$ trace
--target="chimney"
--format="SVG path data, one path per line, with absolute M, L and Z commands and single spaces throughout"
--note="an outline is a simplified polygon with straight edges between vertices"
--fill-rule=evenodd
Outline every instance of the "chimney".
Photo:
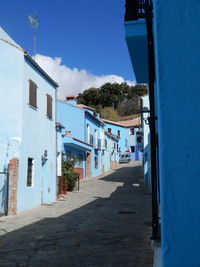
M 108 133 L 111 134 L 112 134 L 112 129 L 110 128 L 108 128 Z
M 77 105 L 76 97 L 74 96 L 67 96 L 66 98 L 66 102 L 70 104 Z

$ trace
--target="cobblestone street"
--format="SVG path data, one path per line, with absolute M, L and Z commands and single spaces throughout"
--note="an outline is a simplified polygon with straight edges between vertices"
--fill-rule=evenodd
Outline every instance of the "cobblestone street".
M 15 216 L 0 217 L 0 233 L 1 237 L 0 248 L 0 266 L 113 266 L 152 266 L 153 252 L 150 245 L 151 227 L 151 196 L 148 192 L 148 188 L 142 183 L 141 168 L 140 163 L 121 164 L 118 169 L 100 177 L 86 180 L 81 182 L 80 191 L 76 191 L 68 194 L 55 203 L 46 205 L 20 214 Z

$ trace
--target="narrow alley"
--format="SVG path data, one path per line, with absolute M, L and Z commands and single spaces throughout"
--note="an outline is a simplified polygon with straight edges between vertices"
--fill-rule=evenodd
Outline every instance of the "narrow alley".
M 103 176 L 82 181 L 80 186 L 80 190 L 68 194 L 55 203 L 41 206 L 42 207 L 23 212 L 15 216 L 0 217 L 0 234 L 1 238 L 0 247 L 0 266 L 113 266 L 152 266 L 153 254 L 150 241 L 151 231 L 151 196 L 148 191 L 148 188 L 143 184 L 141 167 L 140 163 L 121 164 L 118 169 Z

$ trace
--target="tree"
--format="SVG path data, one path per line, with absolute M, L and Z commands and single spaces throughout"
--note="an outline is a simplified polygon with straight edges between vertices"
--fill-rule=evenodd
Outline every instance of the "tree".
M 127 99 L 126 99 L 119 105 L 117 109 L 118 113 L 122 116 L 126 116 L 132 114 L 139 113 L 140 107 L 140 99 L 138 96 L 137 98 Z
M 146 85 L 142 84 L 138 84 L 134 86 L 130 86 L 125 82 L 120 84 L 116 83 L 106 83 L 99 88 L 91 88 L 86 90 L 82 93 L 79 94 L 77 98 L 78 103 L 84 104 L 92 107 L 101 112 L 105 107 L 112 107 L 113 109 L 117 109 L 120 113 L 120 114 L 124 113 L 125 114 L 127 115 L 132 114 L 139 110 L 138 105 L 138 96 L 140 97 L 147 94 L 148 93 Z M 124 112 L 123 112 L 123 108 L 125 108 Z M 126 104 L 128 105 L 126 108 Z M 126 101 L 131 100 L 128 102 Z

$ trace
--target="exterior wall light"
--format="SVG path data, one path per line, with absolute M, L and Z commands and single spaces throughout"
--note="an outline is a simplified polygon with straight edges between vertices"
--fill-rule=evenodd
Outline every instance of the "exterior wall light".
M 44 153 L 41 158 L 42 164 L 42 166 L 45 164 L 48 159 L 48 155 L 47 150 L 44 150 Z

